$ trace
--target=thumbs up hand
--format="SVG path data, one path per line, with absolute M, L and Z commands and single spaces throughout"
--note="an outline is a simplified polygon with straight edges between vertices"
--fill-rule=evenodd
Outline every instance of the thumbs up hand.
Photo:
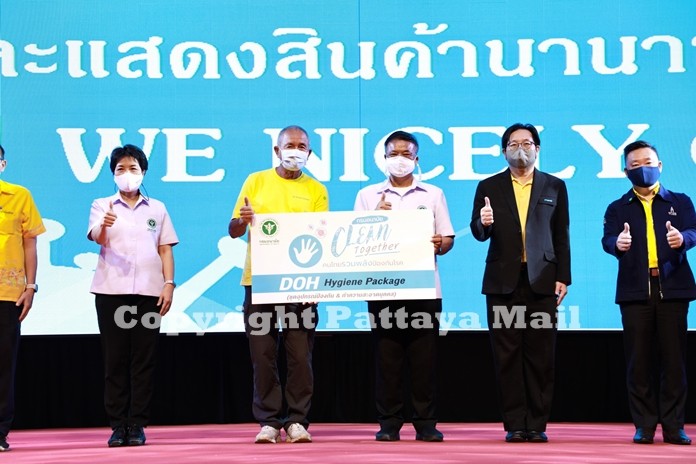
M 484 197 L 485 205 L 481 208 L 480 213 L 480 218 L 481 222 L 484 227 L 488 227 L 494 223 L 493 210 L 491 206 L 490 201 L 488 197 Z
M 666 222 L 667 235 L 666 233 L 667 240 L 671 248 L 676 249 L 681 247 L 683 243 L 683 235 L 675 228 L 671 225 L 671 221 Z
M 240 209 L 239 216 L 240 220 L 247 224 L 251 224 L 253 220 L 254 216 L 254 211 L 249 200 L 246 196 L 244 199 L 244 205 Z
M 631 246 L 632 238 L 630 232 L 630 228 L 628 223 L 624 223 L 624 228 L 622 232 L 618 236 L 616 244 L 616 248 L 621 252 L 625 252 L 629 250 Z
M 112 227 L 115 222 L 117 218 L 117 216 L 113 210 L 113 202 L 109 200 L 109 208 L 107 212 L 106 212 L 102 221 L 102 227 Z
M 383 192 L 380 200 L 378 204 L 376 209 L 379 210 L 391 210 L 392 206 L 391 202 L 386 201 L 386 192 Z

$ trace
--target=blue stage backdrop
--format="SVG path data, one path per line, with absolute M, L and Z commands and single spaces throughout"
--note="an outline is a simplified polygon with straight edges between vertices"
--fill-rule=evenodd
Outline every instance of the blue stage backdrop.
M 664 163 L 663 182 L 669 188 L 696 196 L 696 4 L 690 0 L 664 2 L 617 0 L 597 3 L 543 0 L 515 1 L 271 1 L 159 0 L 83 1 L 0 0 L 1 141 L 7 151 L 8 167 L 2 178 L 30 188 L 49 231 L 40 238 L 39 294 L 22 330 L 26 334 L 97 333 L 93 296 L 88 292 L 99 247 L 85 238 L 91 200 L 116 191 L 107 160 L 113 147 L 129 142 L 143 147 L 151 163 L 144 183 L 148 194 L 166 203 L 181 241 L 175 249 L 177 287 L 174 308 L 164 320 L 164 331 L 178 332 L 242 331 L 240 279 L 246 241 L 226 236 L 234 202 L 247 174 L 273 166 L 272 145 L 281 127 L 296 123 L 309 130 L 314 151 L 307 171 L 328 186 L 331 210 L 349 210 L 360 187 L 383 180 L 383 140 L 397 128 L 415 132 L 421 144 L 422 179 L 445 190 L 457 236 L 454 249 L 440 260 L 444 299 L 443 330 L 485 329 L 485 306 L 480 290 L 487 244 L 474 241 L 468 228 L 476 182 L 506 167 L 499 141 L 505 127 L 516 122 L 531 123 L 542 129 L 539 168 L 566 180 L 570 197 L 573 283 L 560 311 L 561 329 L 620 329 L 619 311 L 613 301 L 617 263 L 600 246 L 604 208 L 630 188 L 623 173 L 622 148 L 639 137 L 657 145 Z M 320 327 L 325 330 L 364 330 L 366 303 L 321 303 Z

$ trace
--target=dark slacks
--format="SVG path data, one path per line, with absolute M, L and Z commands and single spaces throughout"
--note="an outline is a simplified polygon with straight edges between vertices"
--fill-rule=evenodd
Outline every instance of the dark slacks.
M 404 422 L 404 380 L 406 367 L 410 372 L 411 401 L 413 409 L 413 424 L 417 431 L 436 424 L 436 356 L 439 325 L 436 316 L 441 312 L 442 299 L 429 300 L 375 301 L 368 302 L 368 310 L 372 316 L 375 324 L 372 330 L 376 372 L 375 400 L 380 426 L 388 430 L 399 430 Z M 406 327 L 398 325 L 396 314 L 402 307 L 406 317 Z M 430 324 L 425 327 L 419 327 L 414 316 L 418 313 L 428 316 L 422 319 Z M 384 326 L 385 318 L 380 316 L 380 312 L 392 315 L 389 319 L 391 326 Z
M 105 380 L 104 403 L 111 428 L 120 426 L 133 425 L 146 426 L 150 419 L 151 402 L 154 392 L 154 378 L 159 332 L 159 308 L 156 304 L 158 297 L 137 295 L 111 295 L 97 294 L 95 298 L 104 362 Z
M 5 301 L 0 301 L 0 437 L 7 437 L 14 417 L 14 399 L 15 375 L 20 336 L 20 329 L 19 316 L 23 308 L 15 306 L 15 302 Z
M 504 427 L 506 431 L 523 430 L 545 431 L 550 414 L 554 387 L 555 351 L 557 328 L 557 312 L 555 296 L 541 295 L 534 293 L 531 288 L 526 270 L 522 270 L 516 289 L 510 294 L 486 296 L 489 332 L 498 383 L 498 392 Z
M 268 425 L 278 429 L 289 426 L 294 423 L 301 423 L 306 429 L 309 425 L 308 414 L 310 409 L 314 383 L 312 363 L 312 355 L 316 325 L 318 321 L 317 306 L 305 304 L 251 304 L 251 286 L 245 286 L 244 314 L 245 330 L 248 338 L 253 372 L 254 393 L 252 407 L 252 411 L 256 420 L 263 426 Z M 278 367 L 279 334 L 283 342 L 287 363 L 287 369 L 284 393 L 287 406 L 287 414 L 283 414 L 283 394 Z M 282 336 L 279 330 L 279 324 L 282 329 Z
M 684 427 L 687 392 L 686 357 L 688 301 L 678 300 L 661 300 L 659 293 L 659 277 L 651 277 L 651 296 L 649 300 L 621 304 L 625 356 L 627 365 L 627 385 L 630 410 L 635 426 L 654 429 L 659 422 L 666 431 L 675 431 Z

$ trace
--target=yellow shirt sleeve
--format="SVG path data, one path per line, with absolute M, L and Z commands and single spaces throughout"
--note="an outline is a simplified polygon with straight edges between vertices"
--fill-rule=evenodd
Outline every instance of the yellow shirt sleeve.
M 2 198 L 2 206 L 0 210 L 0 247 L 3 251 L 0 261 L 0 301 L 15 301 L 21 296 L 26 284 L 24 256 L 24 239 L 35 237 L 46 231 L 38 210 L 29 191 L 24 187 L 0 181 L 0 194 Z

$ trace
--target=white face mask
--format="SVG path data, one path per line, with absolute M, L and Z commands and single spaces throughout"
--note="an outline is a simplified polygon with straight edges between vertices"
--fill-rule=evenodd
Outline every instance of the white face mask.
M 298 171 L 302 169 L 305 165 L 309 155 L 309 152 L 297 149 L 286 149 L 280 151 L 281 155 L 281 164 L 283 168 L 289 171 Z
M 143 174 L 135 174 L 130 172 L 126 172 L 119 175 L 114 175 L 114 180 L 120 191 L 126 192 L 130 193 L 138 190 L 142 182 L 143 178 Z
M 414 171 L 415 167 L 415 160 L 413 160 L 403 156 L 396 156 L 392 157 L 386 157 L 386 167 L 389 174 L 395 177 L 399 178 L 404 177 L 410 174 Z

